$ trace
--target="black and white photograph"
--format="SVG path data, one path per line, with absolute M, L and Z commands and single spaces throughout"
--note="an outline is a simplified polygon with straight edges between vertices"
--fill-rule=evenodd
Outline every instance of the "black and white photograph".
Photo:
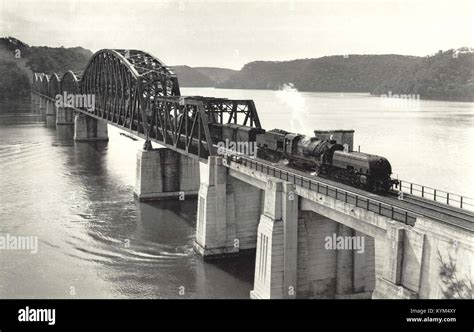
M 8 326 L 68 330 L 66 322 L 110 318 L 100 308 L 114 308 L 114 320 L 141 320 L 146 312 L 161 312 L 160 320 L 180 312 L 209 319 L 246 317 L 245 311 L 260 319 L 280 319 L 291 309 L 301 318 L 319 320 L 372 320 L 380 310 L 379 320 L 391 320 L 412 329 L 436 327 L 452 331 L 464 323 L 472 332 L 474 269 L 474 1 L 468 0 L 83 0 L 0 0 L 0 331 L 14 331 Z

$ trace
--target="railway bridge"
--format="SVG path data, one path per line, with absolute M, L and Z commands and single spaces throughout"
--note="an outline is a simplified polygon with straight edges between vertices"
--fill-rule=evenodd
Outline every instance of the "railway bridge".
M 403 181 L 389 195 L 381 196 L 278 164 L 246 155 L 221 155 L 211 132 L 210 124 L 236 124 L 262 128 L 254 101 L 181 95 L 177 77 L 163 62 L 148 53 L 137 50 L 101 50 L 94 54 L 83 72 L 66 71 L 63 75 L 34 73 L 31 96 L 34 111 L 45 115 L 47 124 L 79 141 L 108 140 L 107 124 L 144 139 L 144 148 L 137 151 L 135 194 L 139 200 L 174 199 L 197 196 L 197 214 L 195 251 L 205 259 L 220 258 L 245 253 L 255 255 L 254 287 L 250 294 L 252 298 L 386 298 L 404 299 L 423 298 L 471 298 L 474 279 L 474 219 L 472 199 Z

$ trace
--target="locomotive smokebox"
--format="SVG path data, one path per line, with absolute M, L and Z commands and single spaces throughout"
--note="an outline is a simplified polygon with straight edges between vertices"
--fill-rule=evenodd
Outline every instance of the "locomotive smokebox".
M 316 138 L 320 139 L 321 140 L 331 140 L 329 139 L 335 140 L 340 144 L 344 145 L 347 144 L 349 149 L 349 152 L 353 151 L 354 134 L 354 130 L 315 130 L 314 133 Z

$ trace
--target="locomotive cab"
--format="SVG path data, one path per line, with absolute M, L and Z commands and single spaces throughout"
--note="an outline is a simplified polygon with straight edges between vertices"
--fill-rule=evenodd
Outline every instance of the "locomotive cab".
M 284 152 L 288 154 L 292 154 L 297 152 L 296 151 L 297 144 L 294 143 L 296 143 L 301 139 L 302 135 L 290 133 L 285 136 L 285 147 Z

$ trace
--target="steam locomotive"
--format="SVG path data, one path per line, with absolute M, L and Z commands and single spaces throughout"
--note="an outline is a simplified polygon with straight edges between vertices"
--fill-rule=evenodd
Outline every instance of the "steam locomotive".
M 385 157 L 359 152 L 351 152 L 337 141 L 330 139 L 320 139 L 277 129 L 266 131 L 260 128 L 255 128 L 234 124 L 219 124 L 215 123 L 210 125 L 211 129 L 211 136 L 214 142 L 228 140 L 235 142 L 255 142 L 257 151 L 257 157 L 273 162 L 287 161 L 289 166 L 301 170 L 313 172 L 320 176 L 357 187 L 376 193 L 385 193 L 399 181 L 391 179 L 392 170 L 389 162 Z

